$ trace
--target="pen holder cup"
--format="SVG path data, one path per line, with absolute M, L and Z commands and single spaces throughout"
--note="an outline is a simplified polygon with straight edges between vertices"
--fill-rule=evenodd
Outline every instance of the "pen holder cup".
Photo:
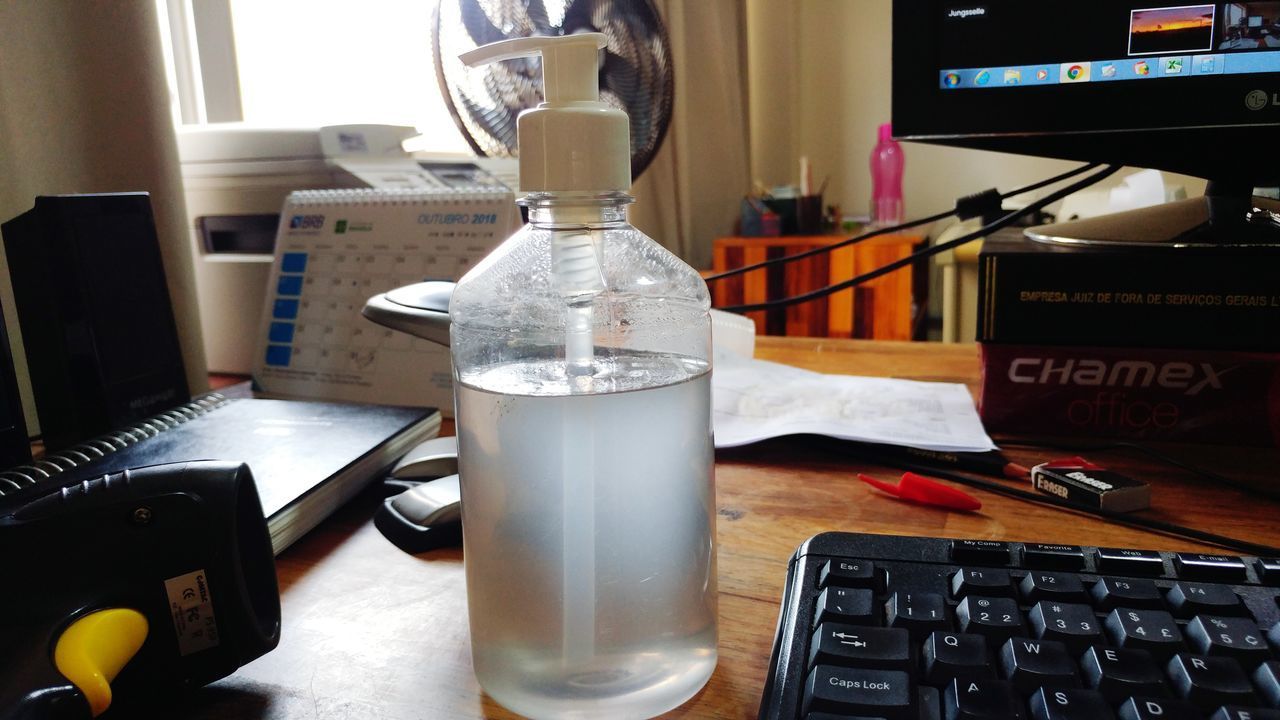
M 821 234 L 823 227 L 823 195 L 807 195 L 796 198 L 795 215 L 795 233 L 799 235 L 814 235 Z

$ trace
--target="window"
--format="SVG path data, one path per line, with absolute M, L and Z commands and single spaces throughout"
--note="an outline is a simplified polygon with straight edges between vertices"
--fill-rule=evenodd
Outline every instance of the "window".
M 424 135 L 423 150 L 470 152 L 454 123 L 439 90 L 431 58 L 430 23 L 433 4 L 419 0 L 364 0 L 358 4 L 331 0 L 158 0 L 162 18 L 172 44 L 171 60 L 183 125 L 240 120 L 255 126 L 304 127 L 353 123 L 375 123 L 416 126 Z

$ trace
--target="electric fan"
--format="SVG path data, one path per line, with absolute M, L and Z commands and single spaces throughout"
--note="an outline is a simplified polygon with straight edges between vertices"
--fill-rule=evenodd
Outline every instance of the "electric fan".
M 488 43 L 516 37 L 566 35 L 583 32 L 601 32 L 608 38 L 599 72 L 600 99 L 625 111 L 630 118 L 632 179 L 638 177 L 649 164 L 663 141 L 671 119 L 674 83 L 669 40 L 653 0 L 440 0 L 433 14 L 431 32 L 433 60 L 441 92 L 460 131 L 479 156 L 517 157 L 516 120 L 519 113 L 543 101 L 539 58 L 510 60 L 471 69 L 458 60 L 458 54 Z

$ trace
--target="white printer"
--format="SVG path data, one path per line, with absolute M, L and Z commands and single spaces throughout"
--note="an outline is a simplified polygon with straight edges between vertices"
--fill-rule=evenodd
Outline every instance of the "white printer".
M 472 187 L 498 184 L 517 190 L 518 174 L 516 160 L 405 152 L 403 143 L 419 134 L 414 128 L 382 125 L 349 125 L 318 128 L 264 128 L 232 124 L 179 129 L 178 141 L 187 210 L 192 229 L 198 304 L 209 371 L 246 374 L 252 370 L 256 333 L 265 298 L 281 209 L 289 192 L 305 189 L 378 187 Z

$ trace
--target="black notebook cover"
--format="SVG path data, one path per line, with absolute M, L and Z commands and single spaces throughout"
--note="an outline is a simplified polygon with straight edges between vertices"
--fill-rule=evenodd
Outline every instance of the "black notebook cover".
M 253 398 L 227 399 L 214 395 L 192 418 L 165 426 L 158 415 L 147 428 L 145 422 L 84 444 L 99 444 L 130 432 L 150 435 L 89 462 L 42 479 L 25 491 L 33 494 L 128 468 L 195 460 L 222 460 L 248 463 L 253 474 L 269 525 L 274 551 L 279 553 L 370 482 L 415 445 L 437 434 L 441 415 L 436 409 Z M 63 458 L 90 451 L 78 445 L 61 454 Z

